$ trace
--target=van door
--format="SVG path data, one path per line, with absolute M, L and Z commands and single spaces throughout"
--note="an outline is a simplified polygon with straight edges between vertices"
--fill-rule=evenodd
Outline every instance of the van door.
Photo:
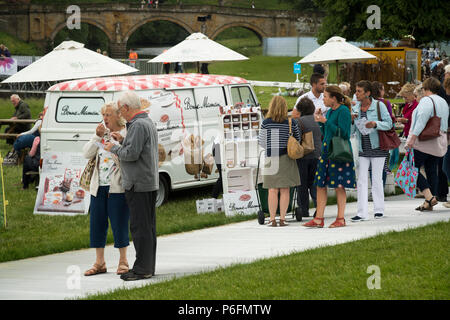
M 194 88 L 197 115 L 199 124 L 200 134 L 204 142 L 204 149 L 203 158 L 204 156 L 206 166 L 205 171 L 207 174 L 202 175 L 202 180 L 216 180 L 219 175 L 215 171 L 215 165 L 211 166 L 207 164 L 213 163 L 212 149 L 215 138 L 221 136 L 221 129 L 219 125 L 219 107 L 223 107 L 227 105 L 224 87 L 220 86 L 221 87 L 200 87 Z
M 196 182 L 200 180 L 200 174 L 193 171 L 192 166 L 186 165 L 186 158 L 191 154 L 183 146 L 183 140 L 192 133 L 195 135 L 197 124 L 197 117 L 195 107 L 195 101 L 192 89 L 170 90 L 159 89 L 155 90 L 135 91 L 139 96 L 145 99 L 149 102 L 149 106 L 145 109 L 154 123 L 158 130 L 159 154 L 159 171 L 167 173 L 170 177 L 172 188 L 175 189 L 180 186 Z
M 56 151 L 65 152 L 82 152 L 82 148 L 95 132 L 96 126 L 102 121 L 101 108 L 106 102 L 111 100 L 112 94 L 100 92 L 94 93 L 56 92 L 48 93 L 46 101 L 47 110 L 45 115 L 41 132 L 41 148 L 42 152 Z

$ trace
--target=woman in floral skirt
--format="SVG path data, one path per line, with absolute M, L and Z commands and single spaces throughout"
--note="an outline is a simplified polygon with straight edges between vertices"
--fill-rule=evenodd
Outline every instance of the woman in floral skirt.
M 329 226 L 330 228 L 343 227 L 346 225 L 344 217 L 346 202 L 346 193 L 345 188 L 356 188 L 354 162 L 342 162 L 329 159 L 329 149 L 332 138 L 338 134 L 339 129 L 341 137 L 350 143 L 350 137 L 352 117 L 350 112 L 351 100 L 343 94 L 341 89 L 337 86 L 329 86 L 325 89 L 324 96 L 324 104 L 331 109 L 326 113 L 326 118 L 317 110 L 315 114 L 315 120 L 319 123 L 323 136 L 323 142 L 321 156 L 319 159 L 314 183 L 317 187 L 317 212 L 315 218 L 308 222 L 303 226 L 323 228 L 324 224 L 324 213 L 327 201 L 327 187 L 335 188 L 336 192 L 338 211 L 336 220 Z

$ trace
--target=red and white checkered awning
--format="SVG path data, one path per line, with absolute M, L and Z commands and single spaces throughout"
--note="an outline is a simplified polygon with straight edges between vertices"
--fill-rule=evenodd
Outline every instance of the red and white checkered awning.
M 188 74 L 166 74 L 164 75 L 147 75 L 110 77 L 83 79 L 67 81 L 54 85 L 47 90 L 50 91 L 115 91 L 138 90 L 169 88 L 177 88 L 190 87 L 207 86 L 248 83 L 244 78 L 222 75 Z

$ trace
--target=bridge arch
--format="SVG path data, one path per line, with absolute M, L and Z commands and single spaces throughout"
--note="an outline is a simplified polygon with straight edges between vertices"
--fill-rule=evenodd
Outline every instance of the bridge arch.
M 217 29 L 213 32 L 210 38 L 212 40 L 214 40 L 219 34 L 227 29 L 235 27 L 240 27 L 248 29 L 254 32 L 260 40 L 262 44 L 262 38 L 268 37 L 266 33 L 263 30 L 256 26 L 248 23 L 242 22 L 234 22 L 236 23 L 231 23 L 223 25 Z
M 136 31 L 142 26 L 148 23 L 150 23 L 156 21 L 168 21 L 173 23 L 181 27 L 186 30 L 190 35 L 194 32 L 191 27 L 182 21 L 173 18 L 168 16 L 160 16 L 156 17 L 143 19 L 131 27 L 125 35 L 123 41 L 126 45 L 131 35 Z
M 91 19 L 81 18 L 81 23 L 89 24 L 94 26 L 100 29 L 108 38 L 108 40 L 110 44 L 114 42 L 112 35 L 111 35 L 106 27 L 97 21 Z M 66 27 L 66 22 L 64 19 L 64 21 L 57 25 L 53 31 L 50 36 L 51 41 L 54 41 L 55 38 L 58 33 L 65 27 Z

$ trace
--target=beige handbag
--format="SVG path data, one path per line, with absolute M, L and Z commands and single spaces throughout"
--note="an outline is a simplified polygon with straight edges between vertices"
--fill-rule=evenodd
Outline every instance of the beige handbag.
M 287 147 L 288 154 L 289 158 L 293 159 L 294 160 L 301 158 L 304 156 L 304 149 L 303 147 L 297 139 L 293 136 L 292 131 L 292 119 L 290 118 L 288 119 L 289 123 L 289 137 Z
M 80 178 L 80 187 L 86 191 L 90 192 L 90 185 L 93 172 L 96 165 L 96 156 L 95 156 L 89 160 Z
M 302 134 L 301 140 L 301 144 L 304 150 L 304 155 L 306 155 L 314 151 L 315 149 L 314 141 L 313 136 L 313 131 L 305 132 L 305 129 L 302 123 L 300 121 L 298 122 L 301 126 Z

